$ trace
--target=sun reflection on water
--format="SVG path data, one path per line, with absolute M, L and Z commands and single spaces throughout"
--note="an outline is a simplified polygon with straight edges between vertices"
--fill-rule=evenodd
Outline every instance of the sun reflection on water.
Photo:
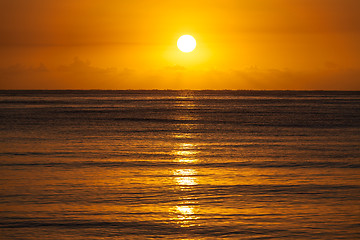
M 196 101 L 194 101 L 194 97 L 190 92 L 183 96 L 179 96 L 176 105 L 181 110 L 182 114 L 176 117 L 179 120 L 183 120 L 179 122 L 179 127 L 183 132 L 174 134 L 174 139 L 176 143 L 172 152 L 174 162 L 178 163 L 178 167 L 172 170 L 172 177 L 175 191 L 177 191 L 179 198 L 176 204 L 169 209 L 172 221 L 182 227 L 190 227 L 198 225 L 199 213 L 199 203 L 195 191 L 199 184 L 199 180 L 198 178 L 199 174 L 197 169 L 193 168 L 194 163 L 198 162 L 197 153 L 198 155 L 198 147 L 194 141 L 192 132 L 190 131 L 196 124 L 197 117 L 189 110 L 196 108 Z
M 180 186 L 181 189 L 186 190 L 192 189 L 188 187 L 190 186 L 194 186 L 198 184 L 198 180 L 196 176 L 197 173 L 196 170 L 192 169 L 176 169 L 178 170 L 174 170 L 173 175 L 176 177 L 174 178 L 177 185 Z
M 197 225 L 195 220 L 199 219 L 198 218 L 196 214 L 197 210 L 195 207 L 197 205 L 178 205 L 180 206 L 175 206 L 177 207 L 173 209 L 175 214 L 174 220 L 175 220 L 177 224 L 178 224 L 182 227 L 189 227 Z
M 199 218 L 197 213 L 199 209 L 198 202 L 196 196 L 194 196 L 193 192 L 195 188 L 199 183 L 198 175 L 198 171 L 194 168 L 190 168 L 188 164 L 197 162 L 196 153 L 196 145 L 191 143 L 182 143 L 177 146 L 176 152 L 174 150 L 175 161 L 182 165 L 182 164 L 187 163 L 185 168 L 180 168 L 172 170 L 173 181 L 179 194 L 179 200 L 178 204 L 170 209 L 170 212 L 172 216 L 172 220 L 177 224 L 182 227 L 191 227 L 197 225 L 197 220 Z
M 196 155 L 198 152 L 196 149 L 196 145 L 191 143 L 180 143 L 173 152 L 172 154 L 175 158 L 175 161 L 181 163 L 193 163 L 197 161 L 196 156 Z

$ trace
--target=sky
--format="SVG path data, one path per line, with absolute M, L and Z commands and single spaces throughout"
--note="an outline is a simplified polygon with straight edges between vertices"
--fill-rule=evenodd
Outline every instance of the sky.
M 0 89 L 226 89 L 269 90 L 360 90 L 360 0 L 183 0 L 179 1 L 143 0 L 120 1 L 116 0 L 0 0 Z M 176 42 L 179 37 L 186 34 L 192 35 L 197 40 L 197 47 L 193 52 L 183 53 L 177 47 Z

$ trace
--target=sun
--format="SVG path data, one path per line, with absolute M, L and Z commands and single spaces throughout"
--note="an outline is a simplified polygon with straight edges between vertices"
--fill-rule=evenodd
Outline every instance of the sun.
M 178 39 L 177 44 L 178 48 L 183 52 L 187 52 L 186 53 L 190 52 L 194 50 L 196 46 L 196 42 L 195 38 L 190 35 L 183 35 Z

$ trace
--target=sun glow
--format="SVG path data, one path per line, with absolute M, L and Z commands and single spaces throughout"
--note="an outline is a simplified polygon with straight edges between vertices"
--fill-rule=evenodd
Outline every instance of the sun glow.
M 183 35 L 178 39 L 177 44 L 178 48 L 183 52 L 187 52 L 186 53 L 190 52 L 194 50 L 196 46 L 196 40 L 190 35 Z

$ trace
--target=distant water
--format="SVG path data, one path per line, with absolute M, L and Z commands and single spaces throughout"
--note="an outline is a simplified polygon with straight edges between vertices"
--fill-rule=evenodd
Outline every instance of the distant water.
M 360 239 L 360 92 L 235 91 L 0 91 L 0 239 L 77 239 L 276 239 Z

